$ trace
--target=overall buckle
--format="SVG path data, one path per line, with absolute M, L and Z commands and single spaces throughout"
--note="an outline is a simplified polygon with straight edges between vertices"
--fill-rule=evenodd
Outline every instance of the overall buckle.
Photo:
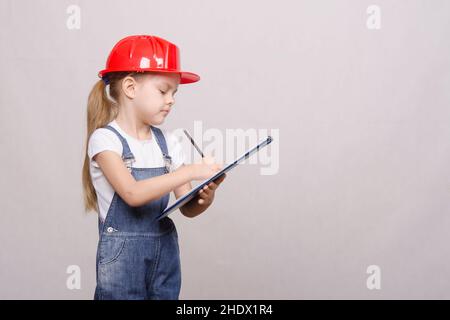
M 129 171 L 131 172 L 131 168 L 133 163 L 135 162 L 135 158 L 133 157 L 127 157 L 123 158 L 124 163 Z
M 163 157 L 165 169 L 167 173 L 170 172 L 171 167 L 172 163 L 172 159 L 169 155 L 163 154 Z

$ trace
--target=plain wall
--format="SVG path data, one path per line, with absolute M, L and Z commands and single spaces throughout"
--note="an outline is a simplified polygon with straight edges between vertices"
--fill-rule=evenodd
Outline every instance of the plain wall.
M 0 83 L 0 186 L 1 202 L 0 299 L 92 299 L 95 286 L 95 258 L 98 235 L 96 215 L 83 213 L 81 170 L 84 157 L 87 97 L 115 42 L 131 34 L 155 34 L 179 45 L 182 69 L 198 73 L 202 79 L 194 84 L 180 85 L 173 110 L 162 127 L 168 130 L 183 128 L 193 131 L 196 120 L 206 129 L 272 130 L 279 133 L 269 149 L 280 161 L 275 175 L 261 175 L 261 164 L 245 164 L 232 171 L 217 192 L 214 204 L 201 216 L 188 220 L 178 212 L 171 215 L 179 231 L 183 274 L 181 298 L 339 299 L 450 298 L 450 89 L 450 2 L 444 0 L 348 1 L 136 1 L 25 1 L 1 0 L 0 5 L 0 68 L 2 72 Z M 369 265 L 378 265 L 381 271 L 381 290 L 369 290 L 366 285 Z M 79 265 L 81 272 L 81 289 L 69 290 L 66 285 L 69 265 Z M 81 28 L 73 30 L 65 25 L 71 14 L 65 11 L 71 4 L 81 8 Z M 381 29 L 369 29 L 367 8 L 374 3 L 381 9 Z M 182 142 L 189 160 L 199 160 L 185 138 Z

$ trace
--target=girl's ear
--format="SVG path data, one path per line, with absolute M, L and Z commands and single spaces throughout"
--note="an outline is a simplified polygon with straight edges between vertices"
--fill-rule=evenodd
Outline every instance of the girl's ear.
M 131 99 L 135 98 L 136 94 L 136 89 L 137 83 L 135 79 L 132 77 L 128 76 L 123 79 L 121 84 L 122 90 L 127 97 Z

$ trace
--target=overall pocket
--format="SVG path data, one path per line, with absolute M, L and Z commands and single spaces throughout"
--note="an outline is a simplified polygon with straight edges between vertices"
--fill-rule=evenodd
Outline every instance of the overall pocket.
M 105 237 L 100 240 L 98 257 L 98 261 L 99 265 L 104 265 L 109 264 L 117 260 L 120 256 L 123 251 L 125 245 L 126 239 L 125 237 Z

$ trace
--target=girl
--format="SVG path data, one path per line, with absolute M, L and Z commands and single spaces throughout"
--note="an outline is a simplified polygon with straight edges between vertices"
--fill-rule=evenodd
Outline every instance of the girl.
M 211 157 L 205 157 L 201 162 L 188 165 L 183 164 L 184 159 L 180 144 L 172 135 L 156 127 L 162 124 L 172 108 L 178 85 L 195 82 L 201 79 L 198 75 L 180 70 L 179 51 L 177 46 L 159 37 L 147 35 L 128 36 L 119 41 L 111 51 L 106 64 L 106 69 L 99 72 L 101 79 L 94 86 L 88 98 L 87 115 L 87 134 L 86 154 L 83 170 L 83 184 L 86 211 L 93 210 L 98 212 L 99 241 L 97 246 L 96 269 L 97 285 L 93 299 L 178 299 L 181 283 L 180 261 L 177 230 L 169 216 L 160 220 L 156 219 L 167 206 L 170 192 L 174 191 L 176 199 L 192 189 L 190 181 L 208 179 L 223 167 Z M 200 191 L 198 195 L 180 210 L 186 217 L 194 217 L 206 210 L 212 203 L 215 191 L 226 175 L 224 175 Z

